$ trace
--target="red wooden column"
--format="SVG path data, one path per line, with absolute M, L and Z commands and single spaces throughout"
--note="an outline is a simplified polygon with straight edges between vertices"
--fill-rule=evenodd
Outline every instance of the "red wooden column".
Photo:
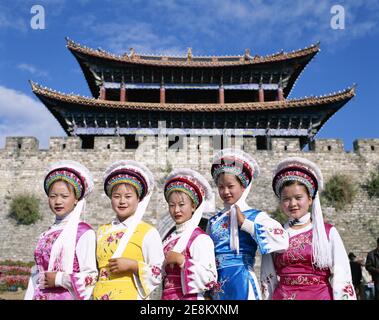
M 163 84 L 162 84 L 160 88 L 160 102 L 161 104 L 165 104 L 166 103 L 165 94 L 165 88 Z
M 125 85 L 122 83 L 120 87 L 120 101 L 123 102 L 127 101 L 126 92 Z
M 225 102 L 224 88 L 222 84 L 219 87 L 219 104 L 223 105 Z
M 259 102 L 264 102 L 264 92 L 262 84 L 260 84 L 259 87 L 259 93 L 258 91 L 259 95 Z
M 101 85 L 99 95 L 99 99 L 104 100 L 106 100 L 106 89 L 104 85 Z

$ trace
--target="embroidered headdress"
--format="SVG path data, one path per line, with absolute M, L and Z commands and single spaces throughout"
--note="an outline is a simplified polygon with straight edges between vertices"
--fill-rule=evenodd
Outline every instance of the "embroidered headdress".
M 209 195 L 212 191 L 212 189 L 209 189 L 210 185 L 203 176 L 199 173 L 191 169 L 181 168 L 173 171 L 168 175 L 164 188 L 164 193 L 166 201 L 168 201 L 169 195 L 174 191 L 180 191 L 186 193 L 194 203 L 197 208 L 206 196 L 209 197 Z
M 119 161 L 113 164 L 108 168 L 104 174 L 104 190 L 108 197 L 111 197 L 112 190 L 116 185 L 125 183 L 131 185 L 136 189 L 139 199 L 142 200 L 147 193 L 149 188 L 148 184 L 153 178 L 148 176 L 148 171 L 150 172 L 145 166 L 137 162 L 130 160 L 126 160 L 124 161 Z
M 250 183 L 259 176 L 259 168 L 255 160 L 248 154 L 238 149 L 223 149 L 214 155 L 213 160 L 211 171 L 212 176 L 216 184 L 218 178 L 221 173 L 227 173 L 232 174 L 238 177 L 242 184 L 244 188 L 247 188 Z
M 93 187 L 93 179 L 88 169 L 76 161 L 67 160 L 55 163 L 49 166 L 47 173 L 44 180 L 44 189 L 47 195 L 48 195 L 50 189 L 54 182 L 59 181 L 64 181 L 69 183 L 74 189 L 76 199 L 80 200 L 92 191 Z
M 274 177 L 272 183 L 273 188 L 276 195 L 280 198 L 280 192 L 284 183 L 288 181 L 297 181 L 303 184 L 308 190 L 312 198 L 315 198 L 317 191 L 323 189 L 323 178 L 321 172 L 317 166 L 312 162 L 306 159 L 301 158 L 297 157 L 292 157 L 282 160 L 277 166 L 274 173 Z

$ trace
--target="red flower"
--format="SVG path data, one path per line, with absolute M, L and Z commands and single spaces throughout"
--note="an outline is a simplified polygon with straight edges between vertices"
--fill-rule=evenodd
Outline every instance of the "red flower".
M 114 239 L 113 235 L 111 235 L 107 238 L 107 242 L 110 243 L 114 241 Z
M 122 238 L 122 237 L 124 234 L 124 232 L 120 232 L 116 233 L 116 238 L 118 239 Z
M 343 291 L 347 293 L 351 296 L 355 295 L 354 294 L 354 291 L 352 286 L 353 285 L 349 284 L 345 286 L 343 290 Z
M 92 277 L 91 276 L 87 276 L 85 279 L 85 286 L 88 286 L 92 284 Z
M 161 272 L 160 268 L 156 266 L 154 266 L 151 268 L 151 272 L 152 272 L 154 276 L 159 276 Z
M 102 271 L 101 269 L 100 276 L 101 277 L 103 277 L 108 278 L 109 274 L 108 274 L 107 270 L 103 269 Z
M 284 231 L 282 230 L 284 229 L 278 228 L 274 228 L 274 234 L 277 235 L 282 235 Z
M 221 283 L 216 281 L 212 281 L 205 284 L 205 288 L 206 286 L 207 290 L 211 290 L 215 293 L 216 292 L 220 292 L 221 290 Z
M 225 229 L 229 228 L 228 227 L 228 223 L 226 222 L 224 223 L 223 223 L 221 227 Z
M 110 295 L 106 294 L 104 295 L 99 299 L 102 300 L 110 300 L 109 297 L 109 296 Z

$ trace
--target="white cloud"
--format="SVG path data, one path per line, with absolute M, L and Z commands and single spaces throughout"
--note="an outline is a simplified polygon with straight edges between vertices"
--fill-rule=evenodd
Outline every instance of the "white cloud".
M 119 54 L 129 53 L 129 48 L 134 48 L 138 54 L 172 54 L 183 55 L 184 51 L 177 46 L 178 42 L 174 36 L 162 36 L 153 31 L 153 27 L 149 24 L 144 22 L 127 22 L 129 23 L 121 22 L 122 23 L 113 22 L 111 23 L 99 24 L 92 26 L 93 33 L 104 39 L 103 42 L 107 49 L 114 53 Z
M 270 52 L 255 52 L 259 54 L 270 54 L 282 48 L 286 50 L 298 49 L 321 40 L 323 49 L 348 45 L 352 40 L 379 33 L 379 2 L 375 0 L 343 0 L 338 3 L 327 0 L 295 0 L 287 1 L 265 0 L 248 0 L 244 1 L 226 0 L 194 0 L 189 2 L 170 0 L 159 1 L 151 0 L 108 1 L 99 15 L 88 0 L 81 0 L 80 4 L 87 9 L 69 16 L 67 24 L 76 26 L 78 33 L 83 35 L 82 42 L 86 45 L 96 47 L 101 46 L 105 50 L 120 54 L 128 52 L 131 46 L 139 53 L 185 55 L 187 47 L 192 46 L 194 55 L 211 54 L 236 54 L 236 47 L 241 55 L 244 48 L 250 47 L 255 54 L 254 49 L 265 48 L 270 43 Z M 332 17 L 330 10 L 334 4 L 341 4 L 346 10 L 346 30 L 333 30 L 330 25 Z M 228 48 L 225 42 L 232 38 L 230 52 L 208 52 L 221 44 Z M 63 10 L 68 2 L 56 0 L 54 2 Z M 238 42 L 232 41 L 238 37 Z
M 35 76 L 40 77 L 48 77 L 48 73 L 45 71 L 38 69 L 34 66 L 30 64 L 24 63 L 20 63 L 22 64 L 17 65 L 17 68 L 23 71 L 26 71 L 30 73 Z
M 2 4 L 0 4 L 0 30 L 5 30 L 12 29 L 18 31 L 25 32 L 27 29 L 27 21 L 21 17 L 17 16 L 10 8 Z
M 10 136 L 34 136 L 40 141 L 40 148 L 48 148 L 49 141 L 49 137 L 54 136 L 67 136 L 58 122 L 47 109 L 43 104 L 28 96 L 21 92 L 2 86 L 0 86 L 0 148 L 3 148 L 5 144 L 5 137 Z

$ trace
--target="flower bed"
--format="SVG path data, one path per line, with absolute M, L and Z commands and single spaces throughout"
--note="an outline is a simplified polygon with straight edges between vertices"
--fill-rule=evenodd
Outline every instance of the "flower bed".
M 0 291 L 17 291 L 18 288 L 25 289 L 27 288 L 31 270 L 31 265 L 33 265 L 33 262 L 28 263 L 17 261 L 5 260 L 7 261 L 0 261 Z

